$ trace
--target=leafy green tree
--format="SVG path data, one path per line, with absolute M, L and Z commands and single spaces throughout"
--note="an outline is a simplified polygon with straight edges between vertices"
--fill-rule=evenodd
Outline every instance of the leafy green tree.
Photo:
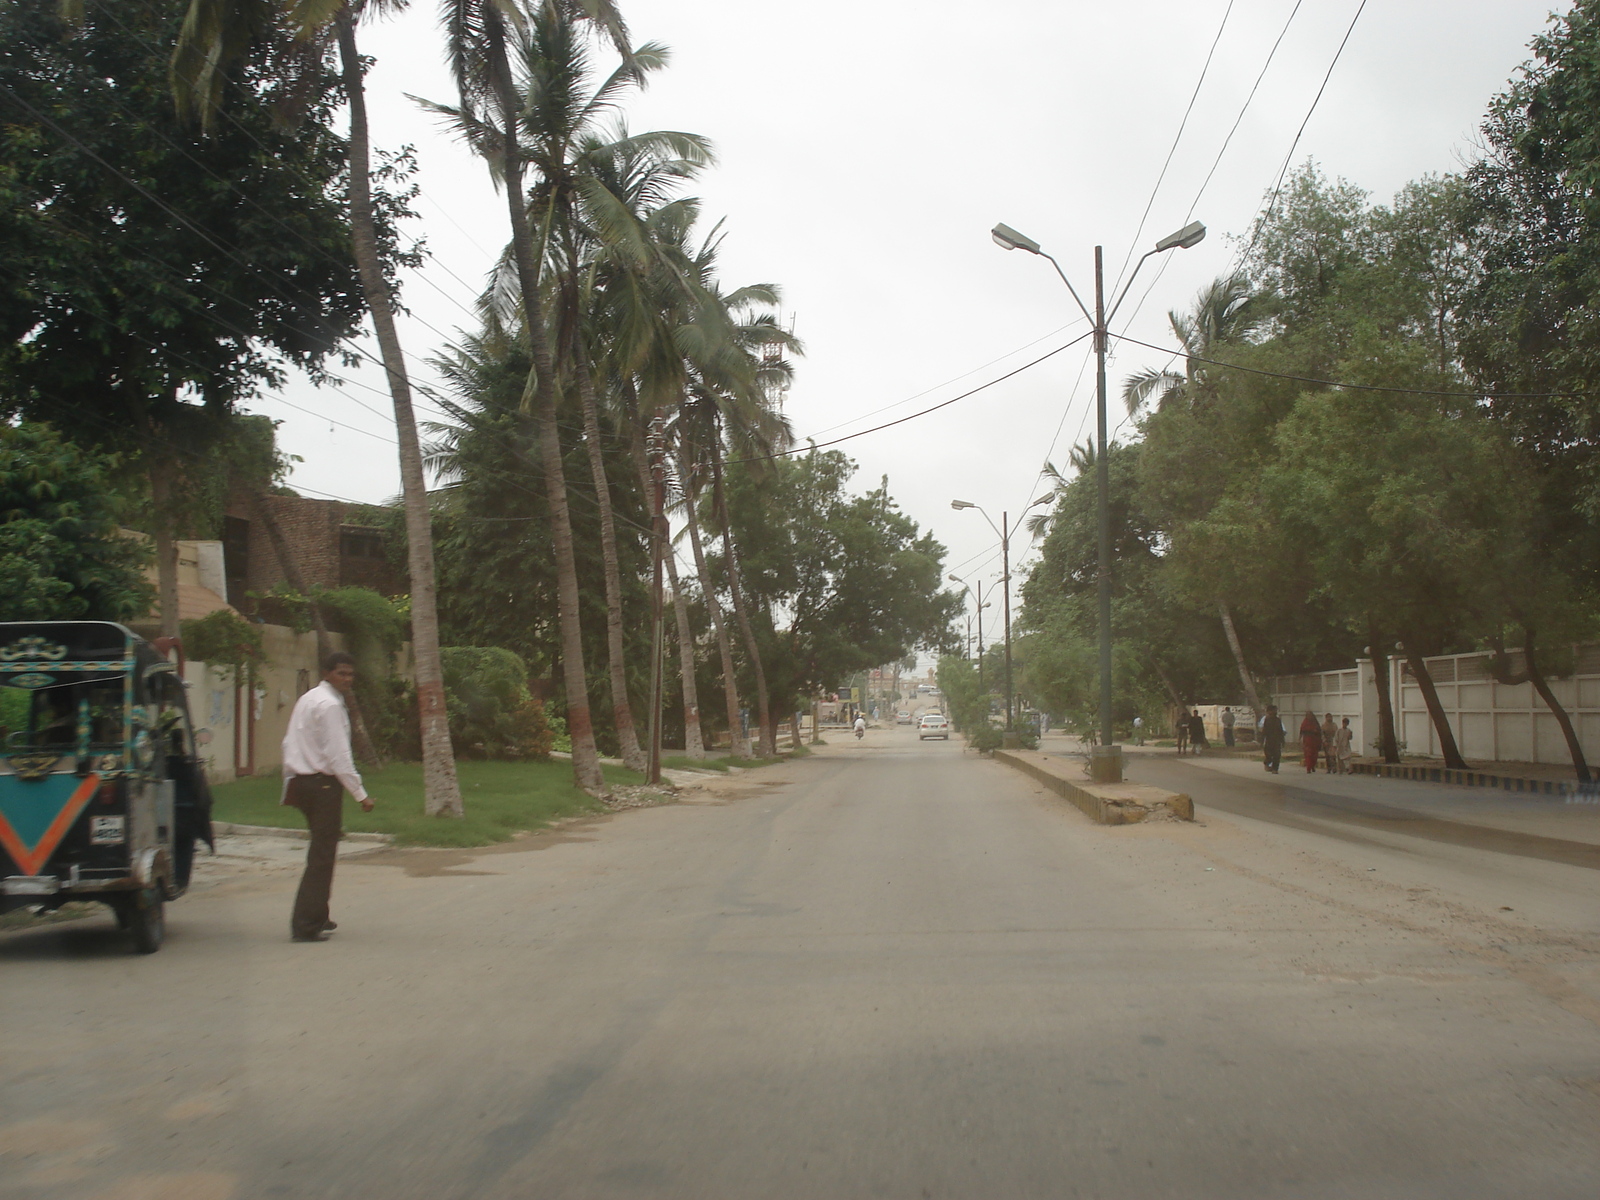
M 46 424 L 0 425 L 0 612 L 5 620 L 94 619 L 127 622 L 148 612 L 153 595 L 142 571 L 150 556 L 146 544 L 119 531 L 118 463 L 113 457 L 69 443 Z
M 228 414 L 259 387 L 279 384 L 288 364 L 315 371 L 357 325 L 363 305 L 339 198 L 346 147 L 327 130 L 334 102 L 325 78 L 312 75 L 306 89 L 307 120 L 290 128 L 276 119 L 274 103 L 287 66 L 264 46 L 252 49 L 225 86 L 234 120 L 207 139 L 180 119 L 171 101 L 166 63 L 182 16 L 171 3 L 89 1 L 76 28 L 63 23 L 54 0 L 20 0 L 0 8 L 0 108 L 7 114 L 0 136 L 0 249 L 9 267 L 0 285 L 0 409 L 72 428 L 74 439 L 113 449 L 147 474 L 165 632 L 177 634 L 175 537 L 191 496 L 211 474 L 211 451 L 229 438 Z
M 1447 766 L 1465 768 L 1422 657 L 1445 649 L 1479 604 L 1498 542 L 1515 534 L 1502 498 L 1514 495 L 1522 480 L 1510 445 L 1472 411 L 1442 412 L 1426 397 L 1350 393 L 1307 395 L 1279 431 L 1280 456 L 1266 471 L 1262 490 L 1272 516 L 1290 536 L 1308 546 L 1320 592 L 1332 598 L 1340 610 L 1376 629 L 1396 632 L 1437 729 Z M 1403 377 L 1398 364 L 1390 362 L 1386 378 Z
M 915 648 L 955 648 L 949 627 L 960 609 L 960 596 L 939 589 L 944 548 L 896 508 L 884 487 L 859 496 L 845 491 L 856 465 L 838 451 L 813 451 L 804 455 L 777 460 L 761 473 L 738 465 L 727 472 L 727 506 L 764 661 L 773 711 L 791 711 L 840 679 L 900 658 Z

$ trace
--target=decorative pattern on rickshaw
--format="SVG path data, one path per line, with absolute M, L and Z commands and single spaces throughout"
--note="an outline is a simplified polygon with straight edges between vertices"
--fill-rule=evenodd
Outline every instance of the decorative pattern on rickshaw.
M 9 662 L 42 660 L 53 663 L 66 658 L 70 650 L 64 644 L 51 642 L 41 636 L 28 636 L 19 639 L 9 646 L 0 647 L 0 661 Z
M 53 772 L 62 755 L 56 751 L 25 752 L 8 753 L 4 758 L 18 779 L 31 782 L 42 779 Z
M 72 775 L 51 775 L 33 788 L 14 790 L 0 787 L 0 845 L 24 875 L 38 875 L 92 797 L 102 781 L 99 775 L 91 774 L 81 779 Z
M 135 664 L 132 658 L 124 660 L 88 660 L 52 661 L 44 664 L 28 661 L 12 661 L 0 660 L 0 673 L 12 673 L 37 671 L 41 665 L 47 665 L 52 671 L 65 672 L 87 672 L 120 673 L 132 669 Z

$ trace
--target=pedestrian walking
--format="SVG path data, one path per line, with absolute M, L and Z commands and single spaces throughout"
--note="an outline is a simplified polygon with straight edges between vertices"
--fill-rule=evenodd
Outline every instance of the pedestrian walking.
M 329 917 L 329 902 L 338 846 L 342 833 L 342 801 L 345 790 L 368 812 L 373 806 L 352 758 L 348 702 L 355 680 L 355 661 L 349 654 L 334 651 L 321 662 L 322 681 L 296 701 L 282 744 L 284 784 L 282 803 L 299 808 L 306 818 L 310 835 L 305 867 L 291 914 L 291 937 L 298 942 L 325 941 L 336 925 Z
M 1224 708 L 1220 719 L 1225 747 L 1230 749 L 1235 746 L 1235 731 L 1236 717 L 1230 708 Z
M 1325 773 L 1335 773 L 1337 769 L 1337 753 L 1335 744 L 1338 728 L 1331 713 L 1327 713 L 1321 726 L 1322 750 L 1324 758 Z
M 1178 755 L 1183 755 L 1188 744 L 1190 729 L 1189 720 L 1185 710 L 1180 707 L 1173 723 Z
M 1315 773 L 1317 763 L 1320 756 L 1322 740 L 1321 729 L 1312 711 L 1308 709 L 1300 725 L 1299 732 L 1303 758 L 1303 763 L 1306 773 Z
M 1278 715 L 1278 711 L 1276 705 L 1268 705 L 1265 715 L 1261 719 L 1259 732 L 1263 753 L 1264 769 L 1271 773 L 1278 773 L 1283 745 L 1286 739 L 1286 731 Z
M 1339 774 L 1346 774 L 1350 773 L 1353 754 L 1353 731 L 1350 727 L 1349 718 L 1345 717 L 1335 735 L 1336 753 Z
M 1209 744 L 1205 729 L 1204 719 L 1196 709 L 1191 714 L 1189 719 L 1190 731 L 1190 740 L 1193 753 L 1197 754 L 1203 749 L 1209 749 Z
M 1136 716 L 1133 720 L 1133 727 L 1135 744 L 1142 747 L 1144 745 L 1143 726 L 1142 716 Z

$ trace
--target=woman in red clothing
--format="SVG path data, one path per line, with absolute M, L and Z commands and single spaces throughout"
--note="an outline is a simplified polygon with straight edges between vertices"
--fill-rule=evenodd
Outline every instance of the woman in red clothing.
M 1315 773 L 1316 767 L 1322 748 L 1322 735 L 1321 728 L 1313 712 L 1308 709 L 1300 727 L 1300 736 L 1303 753 L 1303 764 L 1307 773 Z

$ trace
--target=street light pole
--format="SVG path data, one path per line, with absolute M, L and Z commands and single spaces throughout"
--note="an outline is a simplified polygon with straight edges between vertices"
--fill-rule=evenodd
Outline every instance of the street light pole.
M 1002 533 L 1004 642 L 1004 659 L 1006 695 L 1006 721 L 1005 730 L 1009 733 L 1013 731 L 1012 654 L 1009 591 L 1009 529 L 1007 523 L 1007 513 L 1003 511 L 1001 526 Z
M 1004 647 L 1006 702 L 1006 732 L 1013 732 L 1012 666 L 1009 591 L 1009 534 L 1015 530 L 1008 522 L 1008 513 L 1003 511 L 1001 525 L 997 528 L 982 507 L 969 501 L 952 500 L 951 507 L 957 510 L 976 508 L 1001 538 L 1003 567 Z M 1053 491 L 1031 502 L 1019 517 L 1019 523 L 1026 512 L 1055 498 Z M 980 607 L 980 640 L 981 636 L 981 611 Z
M 1120 750 L 1112 754 L 1112 663 L 1110 581 L 1111 559 L 1110 543 L 1106 360 L 1109 321 L 1115 316 L 1143 262 L 1152 255 L 1176 248 L 1188 249 L 1203 240 L 1207 230 L 1198 220 L 1160 240 L 1139 259 L 1108 314 L 1105 306 L 1102 247 L 1095 246 L 1095 311 L 1091 314 L 1054 257 L 1043 251 L 1039 243 L 1001 223 L 990 232 L 994 242 L 1006 249 L 1021 249 L 1049 260 L 1093 328 L 1097 365 L 1096 407 L 1097 411 L 1097 521 L 1098 531 L 1097 576 L 1099 641 L 1099 731 L 1103 757 L 1097 757 L 1096 780 L 1104 782 L 1121 780 Z
M 1100 745 L 1110 747 L 1114 740 L 1112 728 L 1111 559 L 1109 501 L 1109 487 L 1106 346 L 1102 247 L 1096 246 L 1094 251 L 1095 273 L 1095 325 L 1094 338 L 1097 360 L 1097 529 L 1098 539 L 1097 572 L 1099 645 L 1099 707 Z
M 983 694 L 984 684 L 982 612 L 988 605 L 982 599 L 982 579 L 977 580 L 972 586 L 960 577 L 951 574 L 946 577 L 952 582 L 961 583 L 966 591 L 971 594 L 975 585 L 976 591 L 976 614 L 978 635 L 977 650 L 977 662 L 980 690 Z M 970 639 L 971 617 L 967 618 Z

